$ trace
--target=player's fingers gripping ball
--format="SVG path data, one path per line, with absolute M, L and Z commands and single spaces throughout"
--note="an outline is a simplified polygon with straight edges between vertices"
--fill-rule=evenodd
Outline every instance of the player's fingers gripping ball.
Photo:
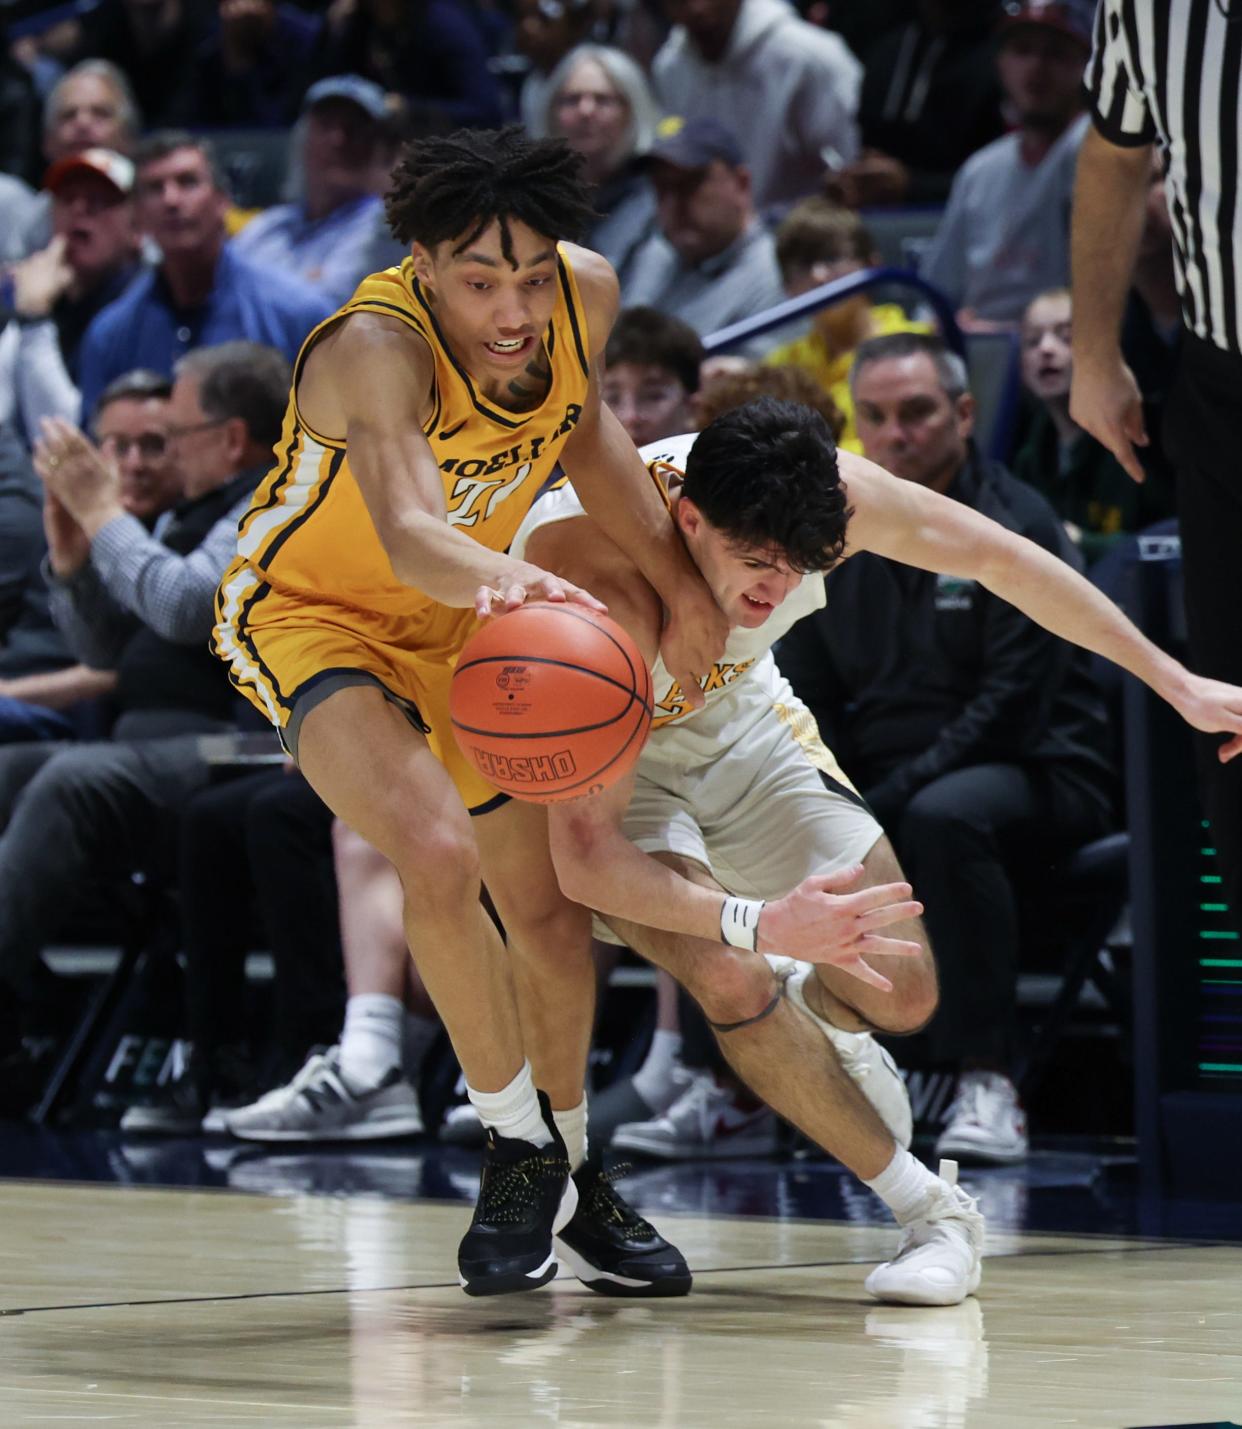
M 530 802 L 549 803 L 582 797 L 601 790 L 623 777 L 634 765 L 646 739 L 652 716 L 651 674 L 631 637 L 611 619 L 574 604 L 529 603 L 486 624 L 472 636 L 460 653 L 450 693 L 450 715 L 457 744 L 485 778 L 506 793 Z

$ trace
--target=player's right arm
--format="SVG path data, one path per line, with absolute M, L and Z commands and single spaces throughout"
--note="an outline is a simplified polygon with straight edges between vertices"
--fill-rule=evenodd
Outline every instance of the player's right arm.
M 600 602 L 567 581 L 487 547 L 448 524 L 442 475 L 422 428 L 431 399 L 434 370 L 430 350 L 419 335 L 396 319 L 358 312 L 328 331 L 308 354 L 298 386 L 298 407 L 312 430 L 344 433 L 349 463 L 396 578 L 446 606 L 477 609 L 482 616 L 521 605 L 525 599 L 572 600 L 600 610 Z
M 596 795 L 552 805 L 549 809 L 550 847 L 560 887 L 567 897 L 606 916 L 610 914 L 651 927 L 721 942 L 726 895 L 690 881 L 631 842 L 624 833 L 624 818 L 633 788 L 633 775 Z M 892 984 L 866 962 L 863 954 L 919 955 L 919 944 L 881 937 L 878 930 L 922 912 L 907 883 L 887 884 L 852 893 L 845 891 L 863 872 L 860 866 L 808 879 L 782 899 L 764 904 L 759 916 L 756 949 L 833 964 L 886 991 Z M 590 518 L 576 518 L 539 527 L 528 540 L 525 553 L 536 561 L 600 593 L 612 615 L 631 635 L 650 664 L 659 646 L 661 602 L 635 566 Z

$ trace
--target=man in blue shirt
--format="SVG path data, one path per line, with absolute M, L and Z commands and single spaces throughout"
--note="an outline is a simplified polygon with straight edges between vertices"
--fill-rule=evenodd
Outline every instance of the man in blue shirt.
M 376 83 L 354 75 L 338 75 L 318 81 L 305 95 L 300 126 L 300 201 L 272 207 L 252 220 L 235 240 L 235 251 L 251 260 L 300 277 L 336 305 L 343 304 L 370 269 L 368 262 L 377 231 L 383 224 L 383 205 L 378 193 L 386 178 L 380 171 L 387 111 L 384 92 Z
M 92 321 L 81 344 L 79 379 L 84 413 L 90 413 L 101 391 L 113 378 L 138 366 L 165 374 L 191 349 L 234 340 L 246 340 L 274 347 L 293 360 L 309 330 L 333 310 L 334 304 L 294 277 L 256 264 L 235 252 L 226 239 L 227 192 L 207 141 L 179 131 L 160 131 L 143 142 L 136 157 L 135 205 L 138 227 L 162 252 L 160 264 L 137 278 L 120 298 L 103 309 Z

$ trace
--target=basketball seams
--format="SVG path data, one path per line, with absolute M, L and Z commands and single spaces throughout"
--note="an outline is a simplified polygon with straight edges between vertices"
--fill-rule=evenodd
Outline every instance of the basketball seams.
M 521 749 L 525 745 L 585 738 L 588 746 L 578 753 L 593 756 L 590 772 L 564 771 L 573 782 L 543 786 L 522 781 L 519 789 L 506 776 L 497 786 L 527 801 L 547 804 L 585 796 L 591 785 L 599 787 L 609 771 L 615 771 L 609 784 L 632 769 L 644 743 L 654 711 L 654 684 L 650 669 L 623 629 L 609 630 L 607 618 L 552 602 L 536 602 L 511 613 L 511 623 L 505 632 L 515 649 L 512 654 L 492 651 L 459 662 L 454 673 L 454 684 L 469 703 L 488 700 L 488 689 L 466 690 L 477 683 L 488 684 L 486 667 L 512 665 L 545 666 L 554 680 L 553 670 L 573 675 L 569 690 L 581 683 L 583 693 L 570 696 L 567 689 L 563 704 L 553 686 L 549 712 L 552 718 L 590 701 L 585 689 L 597 684 L 623 697 L 620 708 L 607 719 L 576 727 L 532 730 L 486 728 L 462 722 L 449 711 L 451 724 L 471 762 L 483 770 L 482 755 L 510 759 L 520 751 L 524 757 L 545 758 L 549 755 Z M 520 653 L 524 631 L 512 620 L 524 611 L 547 611 L 570 617 L 590 626 L 592 640 L 603 636 L 614 656 L 601 646 L 594 651 L 571 650 L 574 659 Z M 531 645 L 540 643 L 537 617 L 526 621 L 532 632 Z M 606 745 L 618 735 L 624 736 L 620 747 L 590 748 L 602 742 Z M 621 657 L 612 674 L 599 669 L 617 655 Z M 465 739 L 482 741 L 482 747 L 465 748 Z M 579 642 L 566 631 L 564 640 L 572 647 Z M 508 745 L 515 754 L 502 756 L 501 749 Z M 466 682 L 458 681 L 470 671 L 477 671 Z M 599 664 L 584 663 L 593 653 Z
M 533 787 L 529 796 L 524 789 L 520 797 L 544 804 L 566 801 L 566 796 L 572 791 L 597 780 L 626 756 L 631 749 L 636 735 L 647 727 L 646 721 L 640 717 L 621 748 L 605 763 L 574 783 L 560 786 L 557 790 L 544 797 L 538 797 Z M 626 710 L 618 719 L 625 718 Z
M 498 655 L 490 654 L 457 665 L 455 673 L 460 674 L 480 666 L 496 663 L 505 664 L 546 665 L 579 672 L 610 686 L 627 696 L 628 701 L 638 700 L 650 709 L 650 699 L 645 700 L 633 684 L 629 686 L 614 678 L 590 667 L 573 662 L 546 657 L 515 654 Z M 627 711 L 623 708 L 615 718 L 620 717 Z

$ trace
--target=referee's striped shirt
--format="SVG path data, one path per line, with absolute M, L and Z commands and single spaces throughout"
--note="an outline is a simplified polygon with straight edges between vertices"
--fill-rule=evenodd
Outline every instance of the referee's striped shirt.
M 1234 354 L 1242 353 L 1242 313 L 1242 215 L 1239 211 L 1239 167 L 1242 139 L 1242 0 L 1100 0 L 1096 12 L 1093 51 L 1086 78 L 1095 126 L 1109 140 L 1124 147 L 1158 143 L 1166 168 L 1166 191 L 1174 238 L 1176 276 L 1186 327 L 1198 336 Z

